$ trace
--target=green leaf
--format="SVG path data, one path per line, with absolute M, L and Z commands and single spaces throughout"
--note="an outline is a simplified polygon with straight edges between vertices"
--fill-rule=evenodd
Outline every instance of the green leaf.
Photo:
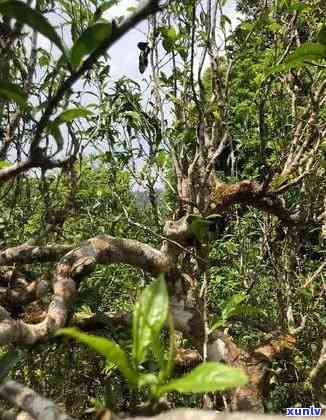
M 246 21 L 240 24 L 240 28 L 245 31 L 248 32 L 252 31 L 254 28 L 254 24 L 252 22 Z
M 173 41 L 176 41 L 178 38 L 178 34 L 175 28 L 171 26 L 171 27 L 167 29 L 165 33 L 165 38 L 166 36 L 169 40 Z
M 284 175 L 282 176 L 280 175 L 274 179 L 271 184 L 271 185 L 273 189 L 277 189 L 283 185 L 283 184 L 289 180 L 289 175 Z
M 1 162 L 0 160 L 0 169 L 3 169 L 8 167 L 12 165 L 7 161 L 2 160 Z
M 155 161 L 158 167 L 161 168 L 163 167 L 167 160 L 167 155 L 165 151 L 162 150 L 158 152 L 155 157 Z
M 210 329 L 210 333 L 219 328 L 223 328 L 230 317 L 236 314 L 240 307 L 246 305 L 241 305 L 241 303 L 247 298 L 246 294 L 242 292 L 243 293 L 236 294 L 231 297 L 225 304 L 220 317 L 215 321 Z
M 310 42 L 304 44 L 297 48 L 289 58 L 287 62 L 291 63 L 292 62 L 303 62 L 307 60 L 314 60 L 319 59 L 326 58 L 326 45 L 325 45 L 318 43 L 310 43 Z
M 128 359 L 126 354 L 120 346 L 112 341 L 105 338 L 86 334 L 75 328 L 65 328 L 59 330 L 56 335 L 63 335 L 71 337 L 75 339 L 79 342 L 85 344 L 92 349 L 101 354 L 106 358 L 107 363 L 114 363 L 119 370 L 126 379 L 132 384 L 137 384 L 138 378 L 137 373 L 133 371 L 129 365 Z
M 222 215 L 217 213 L 215 214 L 211 214 L 206 217 L 207 220 L 209 221 L 213 220 L 214 222 L 214 220 L 222 217 Z
M 279 32 L 282 28 L 282 25 L 277 22 L 273 21 L 269 24 L 269 26 L 270 30 L 274 33 L 275 33 Z
M 4 81 L 0 81 L 0 97 L 4 97 L 6 99 L 11 101 L 11 100 L 15 102 L 23 108 L 27 108 L 27 96 L 23 90 L 18 86 L 14 84 Z
M 75 43 L 71 49 L 70 54 L 70 59 L 72 64 L 76 69 L 80 64 L 83 57 L 87 55 L 92 53 L 102 42 L 110 37 L 112 33 L 112 27 L 111 23 L 102 21 L 96 23 L 88 28 L 82 33 L 80 37 Z
M 245 304 L 237 306 L 234 310 L 230 316 L 230 317 L 234 317 L 235 315 L 239 315 L 243 317 L 265 317 L 265 313 L 263 310 L 252 305 L 246 304 Z
M 208 235 L 210 222 L 201 216 L 195 215 L 191 215 L 191 220 L 190 229 L 192 232 L 200 242 L 204 242 L 207 239 Z
M 226 322 L 227 320 L 220 318 L 218 319 L 214 322 L 212 326 L 209 330 L 210 334 L 211 333 L 217 329 L 220 329 L 225 328 Z
M 148 385 L 157 385 L 158 383 L 158 377 L 155 375 L 151 373 L 145 373 L 147 374 L 143 374 L 139 375 L 138 380 L 138 387 L 140 387 Z
M 59 125 L 63 123 L 72 122 L 74 119 L 79 118 L 84 118 L 93 114 L 92 113 L 91 111 L 85 108 L 73 108 L 75 109 L 70 109 L 62 112 L 53 122 L 53 124 Z
M 162 29 L 161 27 L 161 32 L 163 39 L 163 43 L 162 43 L 164 48 L 167 52 L 171 52 L 175 47 L 175 44 L 179 37 L 179 36 L 175 28 L 173 27 L 167 28 L 163 27 Z
M 326 45 L 326 25 L 323 25 L 323 26 L 320 31 L 318 35 L 318 40 L 320 44 L 325 45 Z
M 244 385 L 247 383 L 247 377 L 241 369 L 229 367 L 223 364 L 212 362 L 206 362 L 193 369 L 190 373 L 178 379 L 173 380 L 167 384 L 160 387 L 159 390 L 159 394 L 161 395 L 167 392 L 176 391 L 183 393 L 200 393 L 220 391 Z
M 302 2 L 295 2 L 297 3 L 293 3 L 289 5 L 288 6 L 288 10 L 291 12 L 298 11 L 296 12 L 301 12 L 307 10 L 308 10 L 312 7 L 310 5 L 301 3 Z
M 227 302 L 224 307 L 222 311 L 222 318 L 224 319 L 228 319 L 233 312 L 235 311 L 239 304 L 241 304 L 246 298 L 247 297 L 245 293 L 241 292 L 232 296 Z
M 21 353 L 20 353 L 16 350 L 12 350 L 14 351 L 10 351 L 3 355 L 0 359 L 0 383 L 3 382 L 9 373 L 11 369 L 13 369 L 20 359 L 21 357 Z
M 127 111 L 123 114 L 126 116 L 130 118 L 136 123 L 140 123 L 141 121 L 141 117 L 139 113 L 135 111 Z
M 57 145 L 57 153 L 63 149 L 64 141 L 59 127 L 62 124 L 70 122 L 77 118 L 84 118 L 92 114 L 92 112 L 85 108 L 76 108 L 64 111 L 53 121 L 49 124 L 48 129 L 49 133 L 55 138 Z
M 29 26 L 36 31 L 43 35 L 51 41 L 65 54 L 66 50 L 61 39 L 45 17 L 41 13 L 25 4 L 24 2 L 16 0 L 11 0 L 7 1 L 0 1 L 0 14 L 15 18 L 15 19 L 21 23 Z
M 133 347 L 132 352 L 133 356 L 133 360 L 136 365 L 144 361 L 146 357 L 148 346 L 155 347 L 155 342 L 160 339 L 159 335 L 167 317 L 168 311 L 168 294 L 163 275 L 146 287 L 139 300 L 137 301 L 133 315 L 133 325 L 132 329 L 133 339 Z
M 274 74 L 288 72 L 292 69 L 301 67 L 305 65 L 304 61 L 301 62 L 297 61 L 293 61 L 295 62 L 285 63 L 284 63 L 277 65 L 271 67 L 266 70 L 265 71 L 265 75 L 268 76 Z

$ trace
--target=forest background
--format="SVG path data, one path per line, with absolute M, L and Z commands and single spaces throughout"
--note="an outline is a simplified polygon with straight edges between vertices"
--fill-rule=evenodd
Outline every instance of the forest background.
M 286 407 L 326 406 L 325 276 L 326 202 L 325 194 L 326 56 L 325 1 L 261 0 L 207 0 L 127 2 L 90 0 L 0 1 L 0 6 L 0 200 L 0 343 L 3 356 L 0 362 L 2 418 L 44 418 L 44 408 L 60 419 L 58 407 L 75 418 L 133 415 L 153 415 L 180 407 L 229 411 L 283 413 Z M 76 341 L 57 335 L 59 329 L 69 326 L 111 341 L 95 341 L 75 330 L 66 330 Z

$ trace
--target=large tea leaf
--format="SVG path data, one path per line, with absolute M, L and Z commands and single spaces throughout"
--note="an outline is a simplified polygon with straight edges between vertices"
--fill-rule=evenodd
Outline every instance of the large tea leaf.
M 51 124 L 60 125 L 64 123 L 71 122 L 75 119 L 78 118 L 84 118 L 92 114 L 93 113 L 89 110 L 85 108 L 73 108 L 75 109 L 71 109 L 64 111 L 58 116 L 56 118 Z
M 117 344 L 112 341 L 105 338 L 86 334 L 82 332 L 75 328 L 66 328 L 58 331 L 57 335 L 65 335 L 73 338 L 82 343 L 86 345 L 97 352 L 105 356 L 107 363 L 114 363 L 125 378 L 131 383 L 136 384 L 138 379 L 138 375 L 129 367 L 128 359 L 126 354 L 122 348 Z
M 112 32 L 112 27 L 111 23 L 107 22 L 98 22 L 88 28 L 82 33 L 80 37 L 75 43 L 72 48 L 70 52 L 70 61 L 74 67 L 78 67 L 84 57 L 89 54 L 93 52 L 102 42 L 110 37 Z
M 229 367 L 223 364 L 211 362 L 206 362 L 193 369 L 190 373 L 178 379 L 173 380 L 167 384 L 160 387 L 159 392 L 161 395 L 167 392 L 176 391 L 183 393 L 202 393 L 219 391 L 245 385 L 247 381 L 247 377 L 241 369 Z
M 168 312 L 168 294 L 163 275 L 161 277 L 145 288 L 145 289 L 135 306 L 133 317 L 133 359 L 136 365 L 144 361 L 147 353 L 147 348 L 151 345 L 153 349 L 155 348 L 157 343 L 155 341 L 159 340 L 159 334 L 166 320 Z

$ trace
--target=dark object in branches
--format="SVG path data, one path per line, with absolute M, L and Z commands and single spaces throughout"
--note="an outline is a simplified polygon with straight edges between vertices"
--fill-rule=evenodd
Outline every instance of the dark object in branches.
M 140 73 L 144 73 L 148 65 L 148 56 L 150 52 L 150 48 L 148 44 L 148 42 L 139 42 L 137 45 L 141 52 L 140 51 L 139 58 L 139 69 Z

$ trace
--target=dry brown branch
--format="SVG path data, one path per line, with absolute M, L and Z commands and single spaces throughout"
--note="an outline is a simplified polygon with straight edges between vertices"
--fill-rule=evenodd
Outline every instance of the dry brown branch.
M 316 366 L 311 373 L 311 379 L 314 391 L 318 399 L 323 406 L 326 407 L 326 339 L 324 339 L 323 342 L 321 351 L 319 359 Z
M 303 287 L 306 288 L 321 274 L 326 267 L 326 259 L 313 274 L 309 276 L 309 277 L 304 284 Z
M 0 397 L 10 402 L 30 415 L 36 420 L 72 420 L 72 417 L 60 412 L 60 411 L 52 401 L 40 396 L 32 390 L 26 387 L 25 387 L 14 381 L 8 381 L 0 386 Z
M 222 362 L 244 369 L 249 378 L 249 384 L 239 389 L 230 393 L 231 405 L 235 411 L 250 411 L 263 412 L 263 394 L 266 390 L 268 368 L 271 362 L 293 348 L 296 339 L 291 335 L 280 332 L 272 333 L 269 339 L 257 346 L 255 350 L 251 352 L 247 352 L 236 345 L 230 337 L 221 331 L 212 333 L 208 338 L 207 347 L 207 360 Z M 191 339 L 196 346 L 197 350 L 202 354 L 204 337 L 204 321 L 202 318 L 202 314 L 198 308 L 187 306 L 184 300 L 184 296 L 176 295 L 172 297 L 172 301 L 170 306 L 175 328 Z
M 211 191 L 210 198 L 210 213 L 222 213 L 235 204 L 245 204 L 267 212 L 276 216 L 287 225 L 291 226 L 295 225 L 298 221 L 295 215 L 293 215 L 286 209 L 282 200 L 275 193 L 264 188 L 254 181 L 245 180 L 233 184 L 229 184 L 222 182 L 216 182 Z
M 28 324 L 20 320 L 13 320 L 4 313 L 3 320 L 0 324 L 0 344 L 6 344 L 10 343 L 31 344 L 46 339 L 56 332 L 58 328 L 63 327 L 66 323 L 68 311 L 77 293 L 77 286 L 76 281 L 94 270 L 97 264 L 125 263 L 140 268 L 153 275 L 169 271 L 171 267 L 171 260 L 166 254 L 148 245 L 132 240 L 116 238 L 106 235 L 102 235 L 89 240 L 67 253 L 57 264 L 53 281 L 53 290 L 54 294 L 46 316 L 43 321 L 36 324 Z M 10 262 L 29 263 L 35 261 L 49 261 L 61 256 L 66 247 L 35 247 L 27 245 L 6 250 L 0 255 L 0 262 L 8 264 Z
M 16 247 L 8 248 L 0 252 L 0 266 L 15 264 L 29 264 L 35 262 L 45 262 L 56 261 L 60 259 L 61 257 L 74 248 L 74 246 L 70 245 L 59 245 L 37 246 L 29 245 L 25 244 Z
M 0 270 L 0 304 L 4 305 L 8 310 L 14 308 L 18 305 L 25 305 L 37 300 L 46 294 L 46 293 L 51 287 L 51 279 L 49 275 L 45 274 L 34 280 L 35 273 L 23 273 L 16 270 L 8 270 L 3 273 Z

